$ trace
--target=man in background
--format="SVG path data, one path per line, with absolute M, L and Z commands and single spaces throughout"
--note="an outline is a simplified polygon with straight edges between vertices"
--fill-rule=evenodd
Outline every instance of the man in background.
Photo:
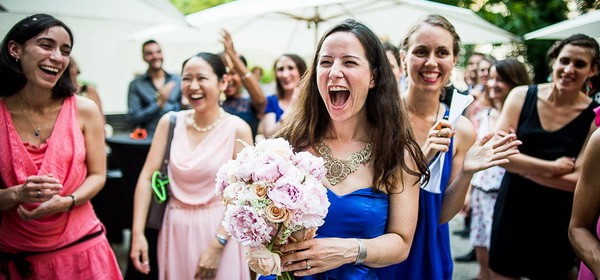
M 146 73 L 136 78 L 130 83 L 128 95 L 128 105 L 127 122 L 134 128 L 140 128 L 145 129 L 150 137 L 154 133 L 157 124 L 161 116 L 170 111 L 179 111 L 181 108 L 181 98 L 180 83 L 181 79 L 179 75 L 169 73 L 163 70 L 163 54 L 160 46 L 155 40 L 150 40 L 143 43 L 142 48 L 143 59 L 148 65 L 148 69 Z

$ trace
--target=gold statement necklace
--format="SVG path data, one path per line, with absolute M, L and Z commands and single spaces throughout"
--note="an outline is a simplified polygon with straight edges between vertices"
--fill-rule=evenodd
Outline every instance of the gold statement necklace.
M 356 171 L 359 164 L 368 162 L 370 160 L 372 149 L 371 143 L 367 143 L 363 149 L 351 155 L 345 160 L 334 158 L 330 148 L 326 145 L 324 141 L 322 141 L 318 144 L 317 149 L 325 161 L 325 166 L 327 170 L 326 177 L 333 186 L 345 179 L 350 174 Z
M 21 109 L 23 113 L 26 117 L 29 123 L 33 129 L 33 132 L 36 139 L 40 139 L 40 136 L 41 128 L 37 127 L 32 121 L 29 117 L 25 110 L 25 109 L 19 96 L 17 94 L 17 100 Z
M 194 113 L 191 114 L 191 121 L 192 126 L 196 131 L 201 132 L 206 132 L 210 131 L 216 127 L 224 118 L 225 117 L 225 113 L 223 109 L 221 107 L 220 109 L 220 114 L 218 118 L 213 123 L 206 127 L 201 127 L 196 124 L 194 117 Z

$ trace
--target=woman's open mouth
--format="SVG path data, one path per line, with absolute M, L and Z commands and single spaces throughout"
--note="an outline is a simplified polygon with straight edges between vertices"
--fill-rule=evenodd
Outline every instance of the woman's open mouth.
M 55 67 L 47 66 L 43 65 L 39 68 L 45 73 L 46 73 L 50 75 L 57 76 L 60 71 L 60 69 Z
M 339 86 L 333 86 L 329 88 L 329 95 L 332 105 L 333 109 L 341 109 L 347 102 L 349 98 L 350 94 L 350 92 L 347 88 Z
M 199 100 L 205 98 L 205 95 L 203 94 L 193 94 L 191 95 L 190 96 L 190 100 Z

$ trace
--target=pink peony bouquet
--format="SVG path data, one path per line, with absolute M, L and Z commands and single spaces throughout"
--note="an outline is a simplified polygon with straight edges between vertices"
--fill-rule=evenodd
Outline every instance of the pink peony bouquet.
M 223 225 L 229 235 L 247 249 L 246 259 L 251 269 L 262 275 L 276 274 L 278 279 L 293 279 L 290 273 L 282 273 L 280 255 L 276 249 L 278 245 L 310 239 L 314 237 L 317 228 L 322 225 L 330 204 L 328 200 L 326 190 L 321 181 L 326 172 L 323 159 L 308 152 L 294 153 L 289 143 L 281 138 L 260 141 L 254 146 L 247 145 L 237 156 L 236 160 L 231 160 L 221 167 L 216 176 L 216 193 L 222 197 L 227 208 L 224 216 Z

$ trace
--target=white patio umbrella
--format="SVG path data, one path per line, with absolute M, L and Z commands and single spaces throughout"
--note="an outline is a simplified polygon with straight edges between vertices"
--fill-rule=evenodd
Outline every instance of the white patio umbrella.
M 148 66 L 142 61 L 141 48 L 141 42 L 133 42 L 128 38 L 131 34 L 153 26 L 168 23 L 183 26 L 187 24 L 184 15 L 168 0 L 4 0 L 0 0 L 0 38 L 4 37 L 11 27 L 20 20 L 35 13 L 47 13 L 63 21 L 73 32 L 75 41 L 72 55 L 77 61 L 82 71 L 81 78 L 94 83 L 99 91 L 105 112 L 110 113 L 124 113 L 127 109 L 127 91 L 129 82 L 138 74 L 143 73 Z M 187 54 L 182 54 L 182 58 L 175 58 L 177 49 L 164 46 L 166 69 L 175 72 L 179 72 L 181 63 Z
M 536 39 L 550 39 L 554 40 L 568 38 L 571 34 L 582 33 L 595 38 L 600 38 L 600 10 L 595 10 L 579 16 L 575 18 L 563 21 L 537 30 L 524 35 L 525 40 Z
M 507 42 L 518 38 L 482 19 L 470 10 L 423 0 L 250 0 L 238 0 L 186 16 L 187 21 L 201 31 L 196 35 L 204 42 L 218 44 L 218 30 L 223 27 L 231 32 L 236 46 L 242 53 L 255 52 L 260 53 L 273 59 L 284 53 L 295 53 L 308 58 L 314 50 L 316 41 L 326 29 L 347 18 L 353 18 L 367 25 L 377 34 L 383 38 L 388 38 L 393 44 L 398 45 L 405 34 L 409 26 L 423 16 L 432 13 L 441 14 L 452 22 L 464 43 L 494 43 Z M 192 31 L 186 35 L 174 31 L 154 35 L 164 38 L 193 38 Z

